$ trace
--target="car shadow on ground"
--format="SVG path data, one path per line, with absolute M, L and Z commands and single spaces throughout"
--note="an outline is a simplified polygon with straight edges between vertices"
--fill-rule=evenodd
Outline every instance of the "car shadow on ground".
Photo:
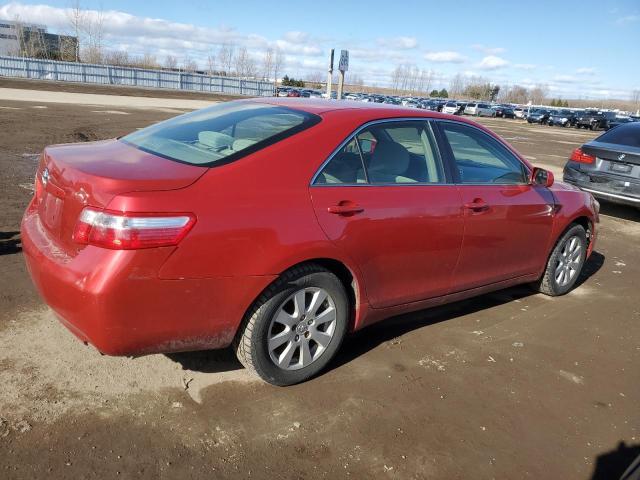
M 536 294 L 528 285 L 522 285 L 476 297 L 466 300 L 403 315 L 392 317 L 347 337 L 345 343 L 329 366 L 328 371 L 348 363 L 383 343 L 416 329 L 507 303 Z M 168 358 L 182 365 L 183 369 L 207 373 L 216 373 L 244 368 L 236 358 L 232 348 L 227 349 L 166 354 Z M 574 288 L 578 287 L 599 270 L 604 263 L 605 257 L 598 252 L 594 251 L 582 270 Z
M 612 203 L 606 201 L 600 200 L 600 214 L 603 215 L 614 217 L 630 221 L 639 222 L 640 224 L 640 208 L 624 205 Z
M 19 236 L 20 232 L 16 231 L 10 231 L 4 232 L 0 231 L 0 255 L 4 255 L 18 253 L 22 251 L 21 240 Z
M 640 460 L 640 444 L 632 445 L 626 445 L 622 440 L 618 445 L 616 449 L 603 453 L 597 457 L 591 480 L 634 480 L 640 478 L 640 463 L 634 465 L 634 468 L 629 472 L 626 471 L 636 459 Z M 626 473 L 625 478 L 621 476 Z
M 529 285 L 520 285 L 465 300 L 441 306 L 389 318 L 370 327 L 357 332 L 345 341 L 345 345 L 329 368 L 336 368 L 347 363 L 384 343 L 401 336 L 413 330 L 474 313 L 537 294 Z M 598 252 L 594 251 L 584 267 L 574 287 L 577 288 L 593 275 L 603 266 L 605 257 Z

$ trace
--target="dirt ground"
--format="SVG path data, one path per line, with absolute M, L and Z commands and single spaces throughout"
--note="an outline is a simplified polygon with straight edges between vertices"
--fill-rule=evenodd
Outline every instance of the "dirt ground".
M 640 301 L 635 283 L 640 280 L 640 211 L 603 204 L 598 244 L 577 289 L 562 298 L 547 298 L 521 286 L 445 307 L 394 318 L 350 337 L 326 374 L 302 385 L 278 389 L 251 378 L 228 351 L 157 355 L 134 359 L 104 357 L 79 342 L 56 321 L 32 288 L 20 253 L 19 220 L 31 194 L 37 155 L 45 144 L 113 137 L 174 115 L 179 111 L 123 110 L 118 113 L 89 106 L 0 101 L 0 364 L 0 479 L 66 478 L 263 478 L 534 479 L 616 479 L 640 451 Z M 536 164 L 559 170 L 572 149 L 595 135 L 589 132 L 528 125 L 516 120 L 488 119 L 482 121 L 507 139 Z

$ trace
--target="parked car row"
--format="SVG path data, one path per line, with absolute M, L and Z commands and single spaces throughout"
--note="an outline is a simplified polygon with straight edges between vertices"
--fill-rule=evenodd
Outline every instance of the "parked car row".
M 278 87 L 277 89 L 276 96 L 281 97 L 290 97 L 313 98 L 322 98 L 323 94 L 318 90 L 302 88 L 294 87 Z
M 378 94 L 374 93 L 359 93 L 347 92 L 341 97 L 346 100 L 396 105 L 441 112 L 454 115 L 468 115 L 480 117 L 523 119 L 529 123 L 553 126 L 584 128 L 592 130 L 607 130 L 615 126 L 640 120 L 639 116 L 621 116 L 616 112 L 591 109 L 582 110 L 570 109 L 558 109 L 486 102 L 463 101 L 452 99 L 430 98 Z M 292 87 L 278 87 L 277 96 L 284 97 L 328 98 L 327 93 L 311 89 Z M 337 99 L 337 94 L 334 90 L 331 94 L 332 99 Z
M 618 116 L 617 112 L 611 111 L 601 111 L 589 109 L 582 111 L 576 111 L 567 109 L 555 110 L 540 108 L 530 110 L 528 114 L 525 112 L 523 116 L 530 123 L 535 123 L 544 125 L 555 126 L 583 128 L 593 130 L 607 130 L 621 124 L 640 121 L 640 117 L 636 116 Z

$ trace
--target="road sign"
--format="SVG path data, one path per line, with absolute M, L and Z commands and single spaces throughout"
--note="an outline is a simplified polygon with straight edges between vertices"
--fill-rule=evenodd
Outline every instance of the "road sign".
M 334 49 L 331 49 L 330 51 L 330 55 L 329 70 L 327 71 L 332 72 L 333 72 L 334 64 Z
M 339 71 L 344 72 L 348 70 L 349 58 L 349 54 L 348 50 L 341 50 L 341 54 L 339 64 Z

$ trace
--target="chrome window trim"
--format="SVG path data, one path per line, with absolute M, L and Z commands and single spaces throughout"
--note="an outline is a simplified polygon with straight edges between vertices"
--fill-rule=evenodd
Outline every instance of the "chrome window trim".
M 510 154 L 514 157 L 517 162 L 521 165 L 526 173 L 526 177 L 530 178 L 532 172 L 524 162 L 520 159 L 518 155 L 514 154 L 509 146 L 500 139 L 497 139 L 483 130 L 474 125 L 469 123 L 446 119 L 433 119 L 434 122 L 441 123 L 450 123 L 452 124 L 466 126 L 475 130 L 495 141 L 496 141 Z M 475 183 L 455 183 L 456 185 L 463 186 L 467 185 L 472 186 L 477 186 L 481 185 L 485 186 L 489 185 L 498 186 L 515 186 L 532 185 L 529 181 L 521 183 L 481 183 L 483 182 Z
M 361 186 L 371 187 L 390 186 L 426 186 L 455 185 L 455 183 L 435 183 L 423 182 L 401 183 L 347 183 L 325 184 L 314 184 L 317 178 L 325 167 L 333 158 L 337 154 L 354 138 L 356 139 L 362 162 L 364 161 L 357 136 L 361 131 L 371 126 L 386 123 L 404 122 L 411 121 L 426 123 L 429 129 L 435 145 L 435 152 L 444 172 L 444 164 L 437 141 L 434 134 L 431 122 L 435 119 L 431 117 L 401 117 L 397 118 L 393 118 L 373 120 L 362 125 L 354 131 L 342 142 L 338 146 L 320 166 L 312 178 L 309 187 L 328 187 Z M 363 168 L 368 181 L 368 175 L 366 168 L 363 162 Z

